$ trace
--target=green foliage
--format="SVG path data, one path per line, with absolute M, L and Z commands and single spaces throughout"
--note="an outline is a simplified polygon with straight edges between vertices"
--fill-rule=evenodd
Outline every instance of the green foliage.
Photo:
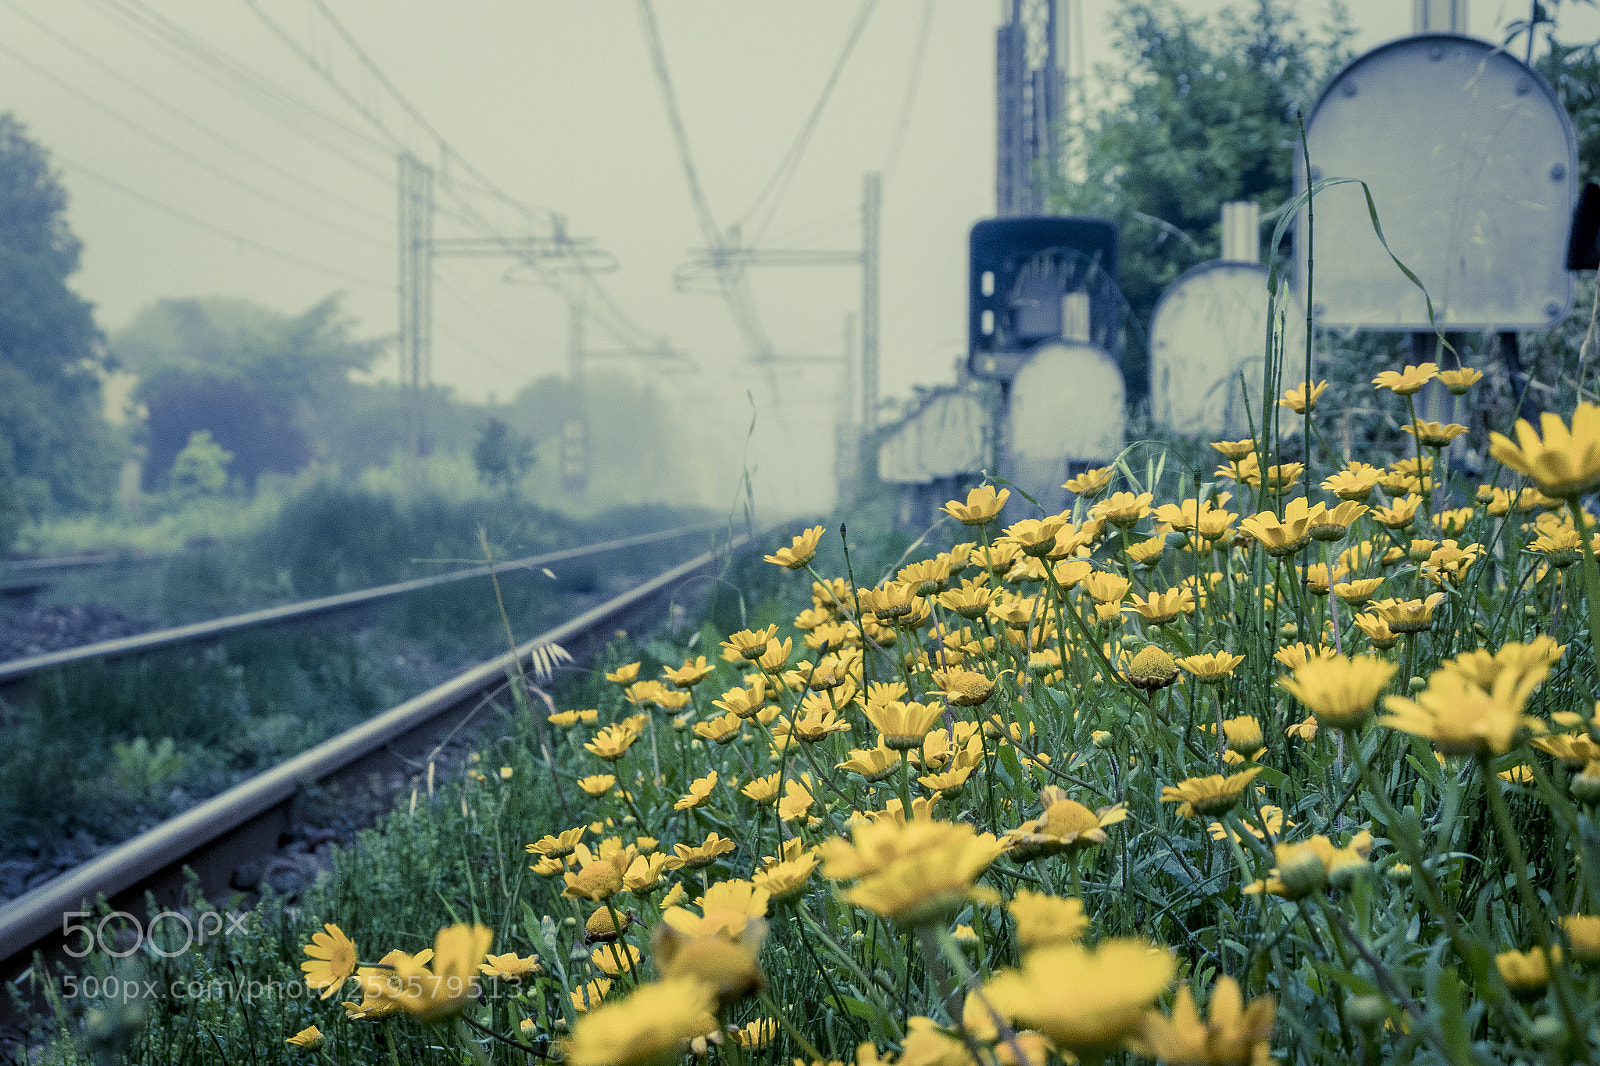
M 411 429 L 419 404 L 409 392 L 394 383 L 378 381 L 350 382 L 310 398 L 307 413 L 307 430 L 318 458 L 352 478 L 371 471 L 416 464 Z M 428 458 L 464 455 L 470 448 L 483 417 L 482 407 L 456 397 L 447 387 L 436 386 L 423 394 L 419 405 L 430 453 Z
M 116 742 L 112 743 L 113 776 L 119 786 L 132 796 L 143 797 L 155 792 L 178 776 L 184 767 L 185 759 L 176 749 L 171 737 L 162 738 L 153 748 L 145 737 L 139 736 L 130 743 Z
M 1100 71 L 1109 89 L 1069 148 L 1069 157 L 1081 161 L 1081 179 L 1067 182 L 1050 197 L 1053 211 L 1113 218 L 1121 228 L 1121 284 L 1134 321 L 1124 371 L 1131 401 L 1148 393 L 1148 364 L 1142 339 L 1159 294 L 1185 269 L 1216 256 L 1220 248 L 1220 208 L 1225 201 L 1256 200 L 1267 213 L 1291 197 L 1297 109 L 1308 108 L 1323 82 L 1346 60 L 1352 31 L 1337 8 L 1332 22 L 1314 35 L 1305 29 L 1291 6 L 1279 0 L 1257 0 L 1244 15 L 1231 8 L 1211 17 L 1191 14 L 1170 0 L 1142 0 L 1117 7 L 1113 22 L 1118 54 L 1131 57 L 1127 69 Z
M 538 493 L 540 499 L 557 499 L 562 425 L 571 417 L 580 416 L 588 421 L 589 496 L 595 499 L 634 502 L 653 499 L 696 502 L 691 494 L 686 500 L 684 486 L 691 483 L 689 463 L 694 459 L 683 452 L 684 434 L 676 427 L 679 413 L 666 406 L 654 390 L 613 376 L 601 382 L 588 381 L 576 387 L 564 378 L 549 376 L 525 386 L 498 416 L 536 442 L 540 463 L 530 479 L 529 491 Z
M 168 479 L 170 491 L 180 499 L 198 496 L 218 495 L 227 487 L 228 477 L 227 467 L 234 456 L 214 440 L 209 430 L 198 430 L 191 434 L 188 442 L 175 458 Z
M 24 126 L 9 114 L 0 114 L 0 547 L 10 544 L 22 520 L 95 507 L 109 500 L 119 457 L 113 434 L 102 416 L 100 379 L 108 364 L 90 304 L 71 290 L 67 279 L 78 270 L 81 245 L 66 223 L 66 195 L 44 149 L 28 137 Z
M 472 457 L 480 480 L 489 487 L 499 489 L 508 497 L 513 496 L 519 483 L 534 464 L 534 443 L 531 438 L 512 429 L 501 419 L 491 416 L 482 428 L 472 450 Z
M 1562 43 L 1551 37 L 1548 51 L 1536 61 L 1535 66 L 1551 83 L 1572 120 L 1579 147 L 1579 175 L 1582 180 L 1600 180 L 1600 41 L 1573 45 Z
M 342 313 L 338 297 L 329 297 L 298 316 L 286 316 L 245 300 L 214 297 L 201 299 L 163 300 L 146 308 L 112 338 L 111 347 L 121 364 L 141 379 L 135 395 L 146 409 L 146 487 L 154 487 L 195 432 L 208 431 L 235 456 L 235 472 L 252 485 L 264 471 L 295 472 L 322 450 L 314 432 L 320 412 L 336 409 L 351 389 L 350 372 L 367 369 L 382 349 L 381 341 L 356 341 L 351 335 L 352 321 Z
M 359 632 L 278 630 L 240 634 L 210 648 L 190 648 L 63 669 L 44 676 L 4 704 L 6 744 L 0 747 L 0 861 L 46 855 L 84 835 L 110 843 L 269 767 L 505 648 L 505 624 L 486 578 L 406 597 L 375 609 Z M 702 516 L 655 508 L 612 512 L 587 525 L 501 497 L 463 502 L 428 493 L 402 499 L 321 479 L 289 492 L 280 510 L 246 536 L 130 573 L 115 591 L 94 584 L 95 598 L 161 624 L 181 624 L 263 606 L 466 568 L 482 562 L 481 528 L 497 561 L 518 558 L 616 535 L 679 526 Z M 619 584 L 659 571 L 699 544 L 689 539 L 584 563 L 555 564 L 554 579 L 537 569 L 503 574 L 499 585 L 512 629 L 520 641 L 545 630 L 572 614 L 572 596 L 617 592 Z M 182 763 L 160 760 L 161 746 L 143 738 L 169 738 Z

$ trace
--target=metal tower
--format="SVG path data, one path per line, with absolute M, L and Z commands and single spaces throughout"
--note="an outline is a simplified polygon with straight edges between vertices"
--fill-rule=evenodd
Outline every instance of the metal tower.
M 882 183 L 880 172 L 868 172 L 863 179 L 862 240 L 861 262 L 862 273 L 860 362 L 861 366 L 861 456 L 868 485 L 875 479 L 877 466 L 876 450 L 877 409 L 879 396 L 880 285 Z
M 432 326 L 433 196 L 434 170 L 407 152 L 398 156 L 399 224 L 399 324 L 398 337 L 401 381 L 408 400 L 411 421 L 410 434 L 412 450 L 418 455 L 426 454 L 429 448 L 423 407 L 432 384 Z
M 1064 149 L 1062 141 L 1066 106 L 1066 9 L 1070 0 L 1002 0 L 1003 25 L 997 30 L 997 165 L 996 210 L 999 215 L 1042 215 L 1050 181 L 1062 172 Z

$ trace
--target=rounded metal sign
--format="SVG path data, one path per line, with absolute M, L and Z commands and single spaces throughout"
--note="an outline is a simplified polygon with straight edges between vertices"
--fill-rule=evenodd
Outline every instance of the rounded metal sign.
M 1117 363 L 1101 349 L 1084 343 L 1052 342 L 1034 348 L 1018 372 L 1011 388 L 1008 456 L 1009 478 L 1048 508 L 1065 496 L 1060 486 L 1068 478 L 1071 464 L 1110 462 L 1124 446 L 1124 382 Z
M 990 420 L 988 412 L 978 396 L 968 391 L 946 388 L 933 394 L 918 411 L 887 432 L 879 444 L 878 459 L 879 477 L 887 483 L 918 484 L 982 470 L 986 464 Z
M 1543 329 L 1567 314 L 1573 302 L 1573 281 L 1563 262 L 1577 188 L 1577 148 L 1570 120 L 1545 79 L 1516 58 L 1478 38 L 1449 34 L 1421 34 L 1388 43 L 1354 60 L 1328 85 L 1306 122 L 1312 179 L 1344 177 L 1367 181 L 1389 249 L 1425 284 L 1439 329 Z M 1319 322 L 1327 326 L 1407 331 L 1431 329 L 1424 295 L 1396 266 L 1376 236 L 1360 185 L 1340 184 L 1315 195 L 1313 309 Z M 1295 220 L 1296 292 L 1304 301 L 1311 225 L 1303 208 Z M 1306 188 L 1305 160 L 1295 151 L 1297 192 Z
M 1152 415 L 1157 423 L 1178 434 L 1234 439 L 1250 433 L 1251 419 L 1260 424 L 1268 307 L 1267 270 L 1254 263 L 1214 260 L 1186 271 L 1164 292 L 1153 313 L 1150 333 Z M 1283 343 L 1287 368 L 1302 365 L 1294 353 L 1303 351 L 1305 328 L 1300 304 L 1287 291 L 1280 293 L 1280 306 L 1286 306 Z M 1285 372 L 1285 383 L 1295 375 L 1291 368 Z

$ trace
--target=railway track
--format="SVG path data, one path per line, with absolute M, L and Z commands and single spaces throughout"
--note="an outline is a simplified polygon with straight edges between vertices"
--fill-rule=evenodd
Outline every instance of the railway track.
M 80 646 L 0 663 L 0 690 L 52 668 L 158 651 L 188 644 L 203 643 L 243 631 L 311 621 L 362 609 L 412 594 L 478 578 L 534 570 L 560 563 L 595 557 L 629 548 L 664 543 L 713 530 L 716 524 L 700 524 L 624 538 L 619 538 L 544 554 L 275 607 Z
M 113 909 L 143 915 L 147 893 L 160 905 L 178 905 L 185 885 L 185 869 L 192 869 L 206 898 L 219 899 L 235 893 L 234 874 L 241 864 L 276 854 L 290 825 L 290 804 L 307 785 L 332 786 L 364 781 L 370 774 L 406 765 L 408 757 L 431 750 L 441 735 L 449 735 L 495 698 L 514 666 L 528 664 L 550 645 L 558 645 L 580 663 L 604 646 L 618 628 L 642 629 L 659 620 L 665 607 L 750 543 L 748 534 L 673 567 L 646 582 L 319 745 L 204 802 L 0 907 L 0 977 L 12 982 L 28 967 L 36 951 L 59 959 L 65 940 L 65 919 L 92 909 L 103 897 Z M 607 542 L 608 551 L 621 542 Z
M 27 599 L 71 575 L 99 569 L 123 569 L 171 561 L 181 555 L 195 553 L 192 549 L 181 552 L 158 553 L 106 550 L 83 552 L 65 556 L 24 559 L 10 559 L 0 562 L 0 599 Z

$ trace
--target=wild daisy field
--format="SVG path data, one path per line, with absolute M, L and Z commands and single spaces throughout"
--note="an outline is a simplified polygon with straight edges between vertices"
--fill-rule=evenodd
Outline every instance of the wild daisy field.
M 764 556 L 791 610 L 687 648 L 657 640 L 642 661 L 612 660 L 576 704 L 551 709 L 524 678 L 515 730 L 340 857 L 334 875 L 294 908 L 269 903 L 249 916 L 247 937 L 146 966 L 164 988 L 250 979 L 279 994 L 57 1004 L 69 1029 L 45 1050 L 48 1062 L 123 1052 L 131 1061 L 564 1062 L 576 1066 L 659 1066 L 684 1060 L 956 1066 L 1152 1060 L 1176 1064 L 1593 1061 L 1600 1008 L 1600 733 L 1594 718 L 1600 582 L 1585 497 L 1600 486 L 1600 407 L 1584 402 L 1488 440 L 1492 463 L 1475 489 L 1453 464 L 1463 426 L 1418 420 L 1412 397 L 1433 379 L 1465 398 L 1481 375 L 1424 364 L 1377 376 L 1373 402 L 1390 405 L 1414 441 L 1413 455 L 1379 467 L 1317 447 L 1317 382 L 1284 392 L 1280 405 L 1313 430 L 1309 463 L 1262 439 L 1215 442 L 1219 468 L 1155 481 L 1123 462 L 1074 477 L 1065 511 L 1000 522 L 1013 489 L 988 483 L 945 505 L 958 541 L 936 552 L 919 542 L 870 587 L 853 565 L 848 531 L 814 526 Z

